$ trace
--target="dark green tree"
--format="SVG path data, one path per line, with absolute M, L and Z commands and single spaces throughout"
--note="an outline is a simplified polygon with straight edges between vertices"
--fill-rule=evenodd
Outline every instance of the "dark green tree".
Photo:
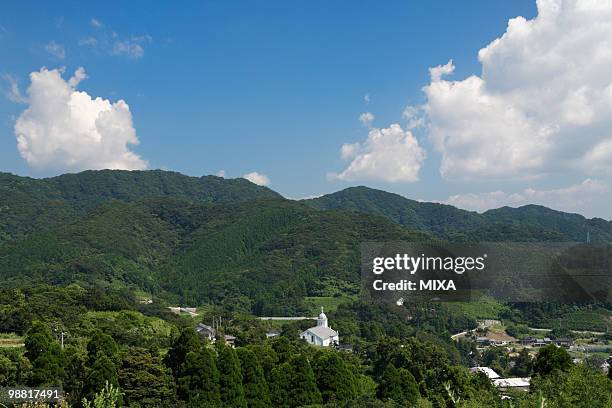
M 525 348 L 520 351 L 518 356 L 515 362 L 515 364 L 511 371 L 512 375 L 519 377 L 528 377 L 532 374 L 533 363 L 531 357 Z
M 16 385 L 17 371 L 17 367 L 11 359 L 3 355 L 0 355 L 0 386 Z
M 236 351 L 239 359 L 242 373 L 242 379 L 245 398 L 249 408 L 262 408 L 269 407 L 271 403 L 268 386 L 264 374 L 262 367 L 257 359 L 256 355 L 250 350 L 246 348 L 238 348 Z
M 276 366 L 278 362 L 278 358 L 277 354 L 274 350 L 268 343 L 264 345 L 249 345 L 248 347 L 255 355 L 264 372 L 264 375 L 267 381 L 269 381 L 273 370 Z
M 270 397 L 273 407 L 286 408 L 290 407 L 289 393 L 292 379 L 292 368 L 288 362 L 273 367 L 269 381 Z
M 530 393 L 524 397 L 532 396 L 538 398 L 528 398 L 529 404 L 520 405 L 520 408 L 526 407 L 540 406 L 540 395 L 546 399 L 546 406 L 554 407 L 573 408 L 608 408 L 612 406 L 612 383 L 600 369 L 594 369 L 584 364 L 574 364 L 566 372 L 557 370 L 555 375 L 534 376 L 531 382 Z
M 275 352 L 280 363 L 283 363 L 289 360 L 291 356 L 292 356 L 297 352 L 295 347 L 288 338 L 284 336 L 280 336 L 272 342 L 272 348 Z
M 202 347 L 197 351 L 190 352 L 185 356 L 185 361 L 180 367 L 177 374 L 178 394 L 181 399 L 195 403 L 206 401 L 211 404 L 221 405 L 219 386 L 219 373 L 216 365 L 214 352 L 211 349 Z
M 221 400 L 225 407 L 240 408 L 246 407 L 246 403 L 242 381 L 242 375 L 239 360 L 235 350 L 229 346 L 221 345 L 217 347 L 218 355 L 218 360 L 217 364 L 219 372 L 219 379 Z
M 321 393 L 324 402 L 337 402 L 346 401 L 354 398 L 357 394 L 355 377 L 352 372 L 348 369 L 344 361 L 337 352 L 322 352 L 313 360 L 313 369 L 317 382 L 317 386 Z
M 547 375 L 557 371 L 567 371 L 572 365 L 572 359 L 568 352 L 563 348 L 553 345 L 549 345 L 540 349 L 534 364 L 534 372 L 543 375 Z
M 403 401 L 403 392 L 401 388 L 401 379 L 399 370 L 392 364 L 390 362 L 382 374 L 377 391 L 377 397 L 383 400 L 391 399 L 399 403 L 399 402 Z
M 418 390 L 417 384 L 413 375 L 406 369 L 400 368 L 399 370 L 400 376 L 400 380 L 401 388 L 403 392 L 403 398 L 402 402 L 409 406 L 413 406 L 417 401 L 420 397 L 419 388 Z
M 113 361 L 107 356 L 103 354 L 99 354 L 99 356 L 88 371 L 85 379 L 82 393 L 85 398 L 92 399 L 94 395 L 102 390 L 107 382 L 115 387 L 119 385 L 118 378 L 117 367 Z
M 404 405 L 412 406 L 416 403 L 420 396 L 418 388 L 414 377 L 407 369 L 401 368 L 397 368 L 391 364 L 389 364 L 381 377 L 377 392 L 378 398 L 385 400 L 390 399 L 401 405 L 406 404 Z
M 25 341 L 25 355 L 30 361 L 32 365 L 32 373 L 30 379 L 30 385 L 36 386 L 41 385 L 59 385 L 63 376 L 62 355 L 62 351 L 58 342 L 52 335 L 50 329 L 45 325 L 39 322 L 35 322 L 28 332 Z
M 175 388 L 173 379 L 168 368 L 164 366 L 158 354 L 144 348 L 130 348 L 123 357 L 121 366 L 119 370 L 119 383 L 124 395 L 124 400 L 127 405 L 136 403 L 148 407 L 165 407 L 171 405 L 175 398 Z
M 94 395 L 102 390 L 107 382 L 116 387 L 118 386 L 118 368 L 120 361 L 117 344 L 112 337 L 96 329 L 92 335 L 87 345 L 87 366 L 86 375 L 83 387 L 83 396 L 89 399 L 93 399 Z
M 86 368 L 87 360 L 87 356 L 80 348 L 74 347 L 67 347 L 64 352 L 64 373 L 63 386 L 64 390 L 69 396 L 71 402 L 79 402 L 82 398 L 82 392 L 87 371 Z
M 172 373 L 176 376 L 181 366 L 185 362 L 188 352 L 197 352 L 202 346 L 202 341 L 198 338 L 198 334 L 190 327 L 183 329 L 183 330 L 166 355 L 164 359 L 164 364 L 171 369 Z
M 293 356 L 289 359 L 289 365 L 291 369 L 291 379 L 289 385 L 289 406 L 296 407 L 304 405 L 308 405 L 321 404 L 322 398 L 317 386 L 315 377 L 310 363 L 304 354 L 300 353 Z
M 92 335 L 87 345 L 87 351 L 89 366 L 93 365 L 100 355 L 105 355 L 116 365 L 120 363 L 120 358 L 118 354 L 118 346 L 113 338 L 99 330 L 96 330 Z

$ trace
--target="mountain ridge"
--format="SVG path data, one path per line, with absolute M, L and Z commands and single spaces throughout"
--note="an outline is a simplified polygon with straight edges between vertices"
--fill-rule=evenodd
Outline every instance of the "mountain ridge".
M 243 178 L 227 179 L 211 175 L 198 177 L 189 176 L 176 172 L 161 170 L 133 171 L 113 170 L 89 170 L 82 172 L 39 179 L 0 172 L 0 242 L 27 236 L 31 232 L 60 225 L 75 219 L 107 201 L 113 199 L 130 202 L 152 197 L 168 197 L 208 203 L 231 203 L 263 198 L 284 199 L 280 194 L 266 187 L 256 185 Z M 295 200 L 318 210 L 346 210 L 382 216 L 399 224 L 450 241 L 504 240 L 549 241 L 584 241 L 588 234 L 592 240 L 612 242 L 612 222 L 599 218 L 587 218 L 579 214 L 568 213 L 533 204 L 514 208 L 506 206 L 480 213 L 465 210 L 446 204 L 413 200 L 398 194 L 357 185 L 313 199 Z
M 234 202 L 264 197 L 273 198 L 283 198 L 279 194 L 266 187 L 256 185 L 244 179 L 226 179 L 214 176 L 191 177 L 179 173 L 160 170 L 136 171 L 112 170 L 90 170 L 79 173 L 67 174 L 48 178 L 38 179 L 13 175 L 9 173 L 0 173 L 0 241 L 22 237 L 35 230 L 60 225 L 84 214 L 107 200 L 114 199 L 125 201 L 133 201 L 149 197 L 168 197 L 181 198 L 202 202 Z
M 515 208 L 506 206 L 480 213 L 461 209 L 446 204 L 416 201 L 397 194 L 362 186 L 345 189 L 319 197 L 302 201 L 311 206 L 320 210 L 343 209 L 381 215 L 403 225 L 428 232 L 445 239 L 463 241 L 470 237 L 479 240 L 502 240 L 503 236 L 510 237 L 514 240 L 520 238 L 521 230 L 525 232 L 525 240 L 530 241 L 539 240 L 584 241 L 588 233 L 594 241 L 612 242 L 612 222 L 599 218 L 587 218 L 579 214 L 567 213 L 539 205 L 531 204 Z

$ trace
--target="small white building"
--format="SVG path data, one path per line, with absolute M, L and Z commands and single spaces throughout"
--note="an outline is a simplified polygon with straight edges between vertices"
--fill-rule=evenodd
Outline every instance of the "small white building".
M 500 391 L 504 392 L 510 390 L 529 391 L 530 383 L 531 378 L 527 377 L 525 378 L 500 378 L 492 380 L 494 386 L 498 388 Z
M 481 372 L 485 374 L 490 380 L 493 380 L 501 378 L 499 374 L 497 373 L 492 369 L 488 367 L 483 367 L 477 366 L 479 367 L 473 367 L 469 369 L 470 373 L 474 373 Z
M 317 325 L 308 329 L 301 333 L 300 338 L 313 345 L 327 347 L 339 344 L 339 336 L 338 332 L 329 327 L 327 317 L 324 312 L 322 307 L 319 315 L 317 319 Z

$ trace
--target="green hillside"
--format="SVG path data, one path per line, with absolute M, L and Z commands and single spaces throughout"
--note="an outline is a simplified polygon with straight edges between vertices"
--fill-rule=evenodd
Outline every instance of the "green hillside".
M 611 239 L 610 223 L 533 206 L 516 209 L 503 208 L 482 214 L 460 210 L 451 206 L 413 201 L 394 194 L 362 187 L 348 189 L 316 199 L 301 202 L 283 199 L 275 192 L 242 179 L 228 180 L 212 176 L 196 178 L 169 172 L 91 171 L 39 180 L 0 174 L 0 232 L 0 287 L 17 287 L 39 283 L 62 285 L 77 283 L 85 286 L 143 291 L 173 302 L 192 305 L 221 304 L 230 309 L 258 314 L 296 314 L 312 309 L 307 299 L 357 295 L 359 284 L 359 244 L 368 241 L 407 241 L 437 239 L 453 241 L 557 241 L 578 240 L 589 230 L 594 240 Z
M 529 225 L 552 231 L 559 232 L 569 239 L 576 241 L 585 241 L 588 232 L 592 241 L 612 241 L 612 222 L 607 221 L 600 218 L 587 219 L 581 215 L 561 212 L 537 205 L 528 205 L 518 208 L 503 207 L 485 212 L 483 216 L 489 220 L 495 222 L 503 223 L 507 225 Z
M 150 171 L 131 171 L 104 170 L 100 171 L 87 171 L 76 174 L 68 174 L 46 179 L 33 179 L 0 172 L 0 242 L 10 239 L 22 237 L 36 230 L 62 225 L 93 208 L 111 199 L 130 201 L 153 197 L 170 197 L 202 202 L 235 202 L 258 198 L 280 198 L 280 195 L 265 187 L 258 186 L 244 179 L 225 179 L 213 176 L 191 177 L 178 173 L 158 170 Z
M 410 228 L 430 233 L 440 238 L 452 241 L 515 241 L 519 242 L 540 241 L 584 241 L 588 231 L 592 241 L 612 242 L 612 223 L 601 219 L 587 219 L 581 215 L 564 213 L 539 206 L 531 205 L 518 208 L 505 207 L 480 214 L 463 210 L 447 205 L 410 200 L 399 195 L 365 187 L 354 187 L 313 199 L 303 200 L 307 205 L 322 210 L 341 209 L 380 215 Z
M 320 282 L 327 278 L 359 285 L 359 246 L 361 242 L 371 240 L 428 240 L 427 235 L 408 230 L 381 217 L 338 211 L 320 212 L 300 203 L 282 199 L 259 199 L 254 201 L 218 204 L 193 202 L 168 198 L 153 198 L 135 202 L 109 201 L 71 223 L 31 234 L 21 240 L 5 242 L 0 248 L 0 269 L 3 287 L 19 287 L 30 281 L 64 285 L 75 282 L 83 284 L 140 289 L 188 304 L 221 303 L 243 311 L 286 313 L 304 310 L 303 298 L 320 292 Z

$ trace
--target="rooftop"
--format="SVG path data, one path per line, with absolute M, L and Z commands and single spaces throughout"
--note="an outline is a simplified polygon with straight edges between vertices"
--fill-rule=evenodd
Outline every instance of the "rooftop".
M 338 335 L 338 333 L 334 330 L 328 327 L 322 326 L 316 326 L 310 328 L 306 330 L 319 337 L 323 339 L 326 339 Z
M 470 368 L 470 372 L 473 373 L 478 372 L 482 372 L 491 380 L 500 378 L 500 375 L 498 374 L 492 369 L 488 367 L 472 367 L 474 368 Z
M 530 378 L 499 378 L 493 380 L 494 385 L 497 387 L 511 388 L 512 387 L 530 387 Z

